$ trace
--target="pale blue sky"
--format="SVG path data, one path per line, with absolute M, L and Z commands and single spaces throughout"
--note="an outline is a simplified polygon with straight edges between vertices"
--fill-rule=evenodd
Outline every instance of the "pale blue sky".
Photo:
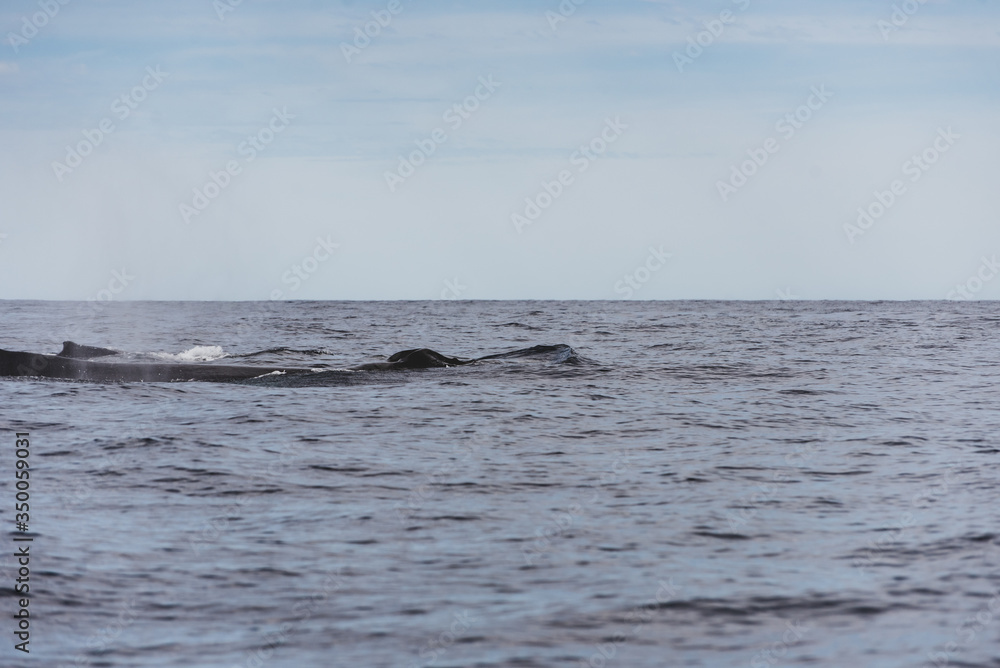
M 719 0 L 585 0 L 552 28 L 560 1 L 446 2 L 390 0 L 341 2 L 244 0 L 220 17 L 217 8 L 236 0 L 185 0 L 157 5 L 113 0 L 6 0 L 0 17 L 0 298 L 95 299 L 433 299 L 557 298 L 936 299 L 954 296 L 1000 299 L 1000 279 L 992 281 L 992 256 L 1000 253 L 1000 204 L 996 195 L 1000 144 L 1000 4 L 984 1 L 911 0 L 905 23 L 892 12 L 904 2 Z M 392 19 L 349 62 L 342 50 L 375 13 Z M 855 228 L 859 207 L 871 208 L 898 179 L 901 193 L 867 229 Z M 435 151 L 391 190 L 385 176 L 422 145 Z M 114 127 L 78 165 L 67 170 L 67 147 L 93 140 L 103 121 Z M 742 185 L 722 196 L 735 164 L 767 154 Z M 699 35 L 704 47 L 680 71 L 675 60 Z M 797 110 L 805 118 L 792 134 L 777 122 Z M 925 151 L 936 161 L 914 172 L 905 163 Z M 732 14 L 717 36 L 703 31 L 726 10 Z M 604 152 L 592 160 L 574 152 L 593 141 Z M 546 206 L 531 223 L 526 197 Z M 472 110 L 445 114 L 466 99 Z M 242 143 L 257 134 L 259 150 Z

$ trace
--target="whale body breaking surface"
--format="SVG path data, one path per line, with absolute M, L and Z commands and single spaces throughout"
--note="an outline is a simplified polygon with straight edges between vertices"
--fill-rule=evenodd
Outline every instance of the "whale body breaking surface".
M 572 348 L 566 345 L 542 345 L 470 359 L 451 357 L 427 348 L 404 350 L 389 356 L 386 361 L 361 364 L 341 369 L 319 369 L 299 367 L 122 361 L 108 361 L 114 357 L 120 358 L 128 354 L 117 350 L 81 345 L 67 340 L 58 354 L 46 354 L 0 350 L 0 377 L 31 377 L 96 382 L 176 382 L 180 381 L 237 382 L 275 375 L 307 378 L 339 371 L 395 371 L 463 366 L 482 361 L 535 356 L 552 356 L 556 361 L 574 363 L 579 360 Z

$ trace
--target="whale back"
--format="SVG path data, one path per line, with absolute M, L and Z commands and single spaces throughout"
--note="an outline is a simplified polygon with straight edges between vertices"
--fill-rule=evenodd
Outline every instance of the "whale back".
M 388 362 L 397 368 L 415 369 L 447 367 L 467 364 L 470 362 L 461 359 L 447 356 L 430 349 L 424 348 L 401 351 L 388 357 Z
M 97 347 L 87 346 L 70 341 L 64 341 L 62 350 L 56 356 L 61 357 L 75 359 L 87 359 L 115 355 L 119 354 L 118 351 Z
M 48 355 L 25 352 L 0 350 L 0 377 L 26 376 L 97 382 L 164 382 L 187 381 L 240 382 L 271 375 L 314 377 L 320 369 L 259 366 L 241 366 L 191 363 L 171 363 L 130 361 L 126 354 L 124 360 L 91 360 L 90 358 L 124 355 L 118 351 L 81 345 L 67 341 L 59 355 Z M 426 348 L 404 350 L 391 355 L 387 361 L 348 367 L 347 371 L 387 371 L 440 368 L 465 365 L 484 360 L 496 360 L 526 357 L 542 357 L 561 364 L 579 364 L 584 362 L 572 348 L 566 345 L 538 346 L 472 359 L 451 357 Z

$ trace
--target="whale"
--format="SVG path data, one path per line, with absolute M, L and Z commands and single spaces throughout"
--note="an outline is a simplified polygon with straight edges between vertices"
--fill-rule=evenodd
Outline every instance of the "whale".
M 298 374 L 311 373 L 311 369 L 282 369 L 269 367 L 164 363 L 111 362 L 26 352 L 0 350 L 0 376 L 12 377 L 21 376 L 82 381 L 126 383 L 131 382 L 156 382 L 201 381 L 229 382 L 249 379 L 276 372 Z
M 110 383 L 201 381 L 212 382 L 233 382 L 244 381 L 271 375 L 290 376 L 306 376 L 324 372 L 313 368 L 246 365 L 233 365 L 128 361 L 108 361 L 102 358 L 123 355 L 120 351 L 77 344 L 67 340 L 58 354 L 44 354 L 0 349 L 0 377 L 27 377 Z M 568 345 L 540 346 L 468 359 L 448 356 L 428 348 L 409 349 L 392 354 L 383 362 L 366 363 L 345 368 L 348 371 L 396 371 L 454 367 L 472 364 L 476 362 L 549 353 L 560 353 L 566 362 L 576 360 L 575 353 Z
M 351 367 L 352 370 L 381 370 L 438 368 L 470 364 L 483 358 L 465 360 L 447 356 L 430 349 L 423 348 L 397 352 L 390 356 L 386 362 L 370 363 Z
M 117 355 L 121 352 L 110 349 L 81 345 L 71 341 L 64 341 L 62 350 L 56 356 L 69 358 L 82 359 L 90 359 L 100 357 Z

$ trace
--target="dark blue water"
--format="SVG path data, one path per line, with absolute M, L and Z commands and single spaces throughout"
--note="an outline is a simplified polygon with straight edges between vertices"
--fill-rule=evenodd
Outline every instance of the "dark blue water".
M 30 658 L 12 650 L 14 597 L 5 597 L 2 665 L 71 666 L 713 666 L 999 666 L 1000 658 L 1000 315 L 993 303 L 450 302 L 106 304 L 0 302 L 0 349 L 56 352 L 64 339 L 175 360 L 344 368 L 419 346 L 466 358 L 543 344 L 568 344 L 579 357 L 530 356 L 446 369 L 326 374 L 343 380 L 310 385 L 185 383 L 104 385 L 0 378 L 0 518 L 13 529 L 13 432 L 30 431 L 32 443 L 32 630 Z M 12 557 L 0 561 L 3 588 L 13 582 Z

